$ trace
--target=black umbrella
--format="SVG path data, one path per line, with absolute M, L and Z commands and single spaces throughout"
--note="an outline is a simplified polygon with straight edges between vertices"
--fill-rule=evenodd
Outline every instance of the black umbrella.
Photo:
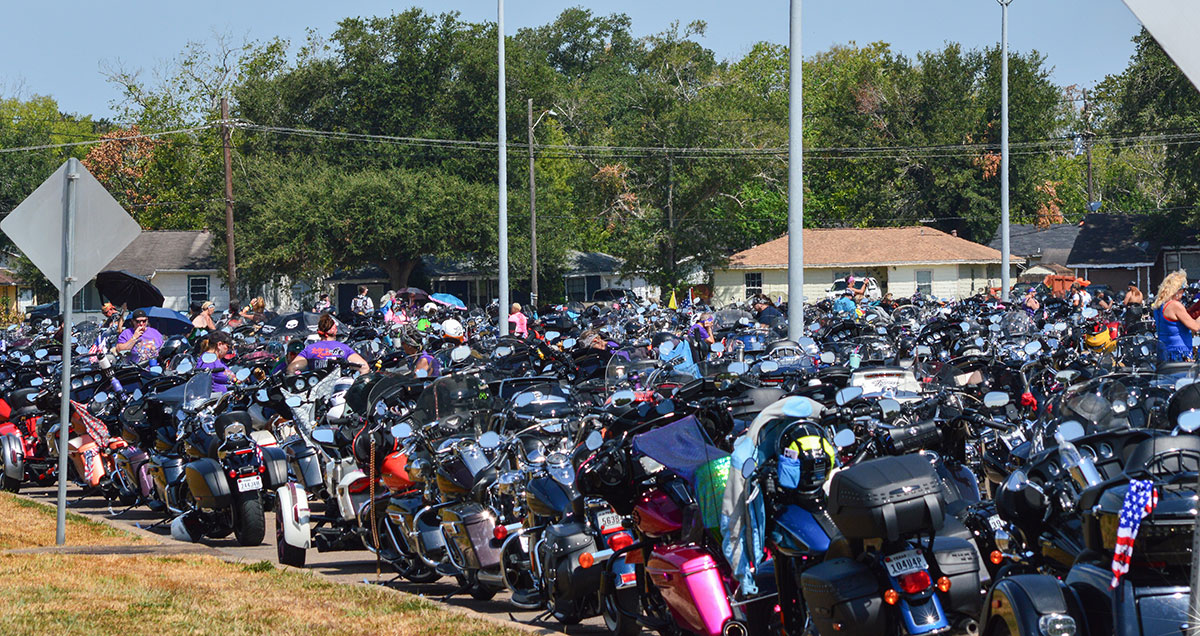
M 164 296 L 157 288 L 146 279 L 123 270 L 111 270 L 100 272 L 96 277 L 96 287 L 100 294 L 115 305 L 124 305 L 128 307 L 162 307 L 164 302 Z
M 304 311 L 279 315 L 265 323 L 259 332 L 263 335 L 272 338 L 279 338 L 306 337 L 312 334 L 316 334 L 317 327 L 321 314 Z M 344 328 L 344 324 L 334 319 L 340 330 Z

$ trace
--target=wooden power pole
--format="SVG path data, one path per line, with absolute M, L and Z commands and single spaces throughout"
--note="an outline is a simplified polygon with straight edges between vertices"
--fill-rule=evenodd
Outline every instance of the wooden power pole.
M 234 240 L 233 192 L 231 154 L 231 128 L 229 122 L 229 112 L 228 101 L 226 97 L 222 97 L 220 102 L 222 121 L 222 129 L 224 164 L 225 192 L 225 213 L 228 283 L 230 298 L 235 298 L 237 294 L 237 279 Z

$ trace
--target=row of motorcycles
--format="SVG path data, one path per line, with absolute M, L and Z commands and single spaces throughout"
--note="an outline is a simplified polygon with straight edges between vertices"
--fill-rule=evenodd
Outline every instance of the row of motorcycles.
M 302 568 L 310 551 L 362 550 L 413 585 L 452 580 L 455 592 L 486 600 L 504 590 L 511 605 L 569 625 L 598 616 L 613 634 L 747 634 L 1161 634 L 1187 627 L 1192 537 L 1200 462 L 1200 387 L 1191 364 L 1155 365 L 1154 338 L 1140 317 L 1131 321 L 1046 301 L 1038 315 L 980 298 L 953 304 L 916 303 L 844 317 L 819 306 L 806 308 L 806 337 L 786 340 L 786 325 L 761 325 L 737 307 L 717 312 L 714 344 L 687 338 L 691 315 L 650 306 L 568 307 L 535 320 L 529 338 L 501 337 L 479 315 L 460 315 L 471 336 L 461 342 L 428 332 L 363 320 L 346 339 L 374 368 L 362 376 L 336 360 L 288 376 L 276 370 L 284 345 L 250 330 L 236 331 L 229 390 L 212 394 L 211 358 L 180 341 L 149 364 L 135 365 L 112 354 L 90 353 L 72 379 L 71 476 L 88 496 L 104 496 L 111 506 L 148 506 L 184 541 L 233 536 L 244 546 L 262 543 L 271 510 L 279 562 Z M 0 430 L 5 489 L 54 479 L 58 357 L 62 349 L 47 332 L 8 331 L 0 378 L 7 414 Z M 1132 536 L 1124 509 L 1140 496 L 1155 502 Z M 413 343 L 438 360 L 440 373 L 414 372 Z M 1114 577 L 1114 553 L 1129 555 L 1127 571 Z M 74 341 L 93 341 L 85 326 Z

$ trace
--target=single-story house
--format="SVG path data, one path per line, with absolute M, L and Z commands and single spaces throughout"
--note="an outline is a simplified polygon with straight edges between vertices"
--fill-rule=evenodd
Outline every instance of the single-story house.
M 999 251 L 932 228 L 912 226 L 908 227 L 804 229 L 804 294 L 810 302 L 823 298 L 834 281 L 850 275 L 875 277 L 883 291 L 904 298 L 918 292 L 940 298 L 962 298 L 999 285 L 1001 256 Z M 714 304 L 719 306 L 742 301 L 760 292 L 787 301 L 788 239 L 786 235 L 733 255 L 728 266 L 713 272 Z M 1019 264 L 1023 259 L 1013 256 L 1012 261 Z
M 1025 262 L 1025 269 L 1021 271 L 1021 275 L 1044 275 L 1062 273 L 1061 268 L 1065 266 L 1081 228 L 1079 223 L 1063 223 L 1040 227 L 1034 224 L 1010 224 L 1009 242 L 1011 255 L 1021 257 Z M 1003 243 L 999 227 L 994 238 L 988 246 L 999 251 Z
M 1151 281 L 1156 262 L 1161 260 L 1159 247 L 1141 237 L 1139 216 L 1120 214 L 1091 213 L 1086 215 L 1065 266 L 1072 269 L 1075 275 L 1097 284 L 1105 284 L 1116 290 L 1123 290 L 1130 281 L 1134 281 L 1144 290 L 1152 288 L 1161 278 L 1161 274 Z M 1166 265 L 1180 262 L 1178 258 Z
M 105 270 L 123 270 L 146 278 L 164 294 L 164 307 L 188 314 L 190 304 L 211 300 L 223 311 L 229 303 L 229 293 L 220 277 L 217 265 L 212 256 L 213 235 L 206 231 L 144 231 L 108 264 Z M 103 302 L 93 281 L 89 281 L 78 297 L 75 306 L 80 312 L 86 314 L 99 312 Z
M 600 252 L 583 252 L 575 250 L 568 250 L 566 256 L 566 269 L 563 276 L 567 300 L 590 300 L 593 293 L 599 289 L 612 288 L 629 289 L 641 298 L 646 298 L 650 291 L 648 283 L 639 276 L 625 277 L 620 274 L 620 269 L 624 264 L 624 259 Z

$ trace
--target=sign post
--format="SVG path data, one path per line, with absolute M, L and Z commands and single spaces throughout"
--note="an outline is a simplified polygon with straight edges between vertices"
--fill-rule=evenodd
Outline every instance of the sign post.
M 140 227 L 119 204 L 76 158 L 71 158 L 0 222 L 0 228 L 59 290 L 59 300 L 62 313 L 62 350 L 58 482 L 56 544 L 65 544 L 66 480 L 70 423 L 70 400 L 72 341 L 72 306 L 74 292 L 83 286 L 75 283 L 90 280 L 141 233 Z

